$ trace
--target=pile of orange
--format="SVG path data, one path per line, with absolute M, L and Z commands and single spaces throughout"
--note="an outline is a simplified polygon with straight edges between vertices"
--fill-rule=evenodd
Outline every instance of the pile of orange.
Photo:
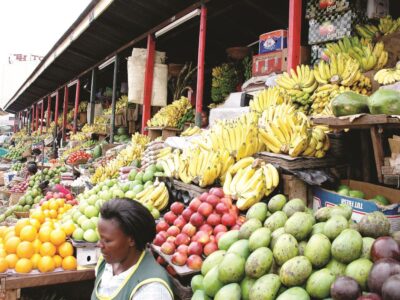
M 66 270 L 75 270 L 77 266 L 76 258 L 73 256 L 74 252 L 72 244 L 66 241 L 67 236 L 72 234 L 75 229 L 74 223 L 65 223 L 61 225 L 57 222 L 45 216 L 45 212 L 39 209 L 32 212 L 30 218 L 21 219 L 12 227 L 0 226 L 0 272 L 4 272 L 9 269 L 13 269 L 19 273 L 28 273 L 37 268 L 41 272 L 50 272 L 60 267 Z M 55 207 L 52 203 L 52 209 Z
M 53 198 L 49 200 L 42 203 L 40 207 L 40 209 L 43 213 L 45 218 L 54 219 L 61 219 L 61 217 L 64 213 L 72 208 L 72 204 L 66 204 L 65 202 L 66 200 L 62 198 Z

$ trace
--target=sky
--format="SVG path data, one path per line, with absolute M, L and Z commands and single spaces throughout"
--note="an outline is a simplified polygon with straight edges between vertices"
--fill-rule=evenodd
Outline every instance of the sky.
M 78 17 L 91 1 L 86 0 L 0 0 L 0 66 L 9 65 L 9 54 L 30 54 L 44 56 Z M 10 73 L 9 68 L 0 73 L 0 107 L 7 100 L 26 79 L 33 70 L 37 63 L 35 62 L 28 62 L 16 67 L 17 73 L 12 76 L 12 83 L 8 78 Z

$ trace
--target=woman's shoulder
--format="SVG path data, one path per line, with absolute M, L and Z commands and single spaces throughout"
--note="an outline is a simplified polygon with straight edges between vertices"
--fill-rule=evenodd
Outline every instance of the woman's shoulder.
M 170 293 L 170 292 L 165 285 L 159 282 L 150 282 L 140 287 L 132 297 L 131 300 L 146 300 L 150 299 L 165 300 L 171 300 L 173 299 Z

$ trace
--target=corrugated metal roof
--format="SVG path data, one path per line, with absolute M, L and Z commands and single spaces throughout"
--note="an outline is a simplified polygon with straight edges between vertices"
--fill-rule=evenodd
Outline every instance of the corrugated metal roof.
M 160 24 L 168 22 L 168 19 L 184 10 L 190 11 L 202 2 L 191 0 L 93 0 L 77 20 L 55 45 L 14 96 L 8 102 L 5 107 L 6 111 L 15 113 L 28 107 L 78 76 L 83 74 L 109 57 L 122 47 L 130 46 L 146 38 L 147 31 L 161 29 Z M 208 10 L 206 52 L 206 62 L 222 60 L 226 57 L 224 49 L 230 46 L 246 45 L 257 40 L 260 33 L 287 27 L 288 13 L 288 1 L 242 0 L 214 0 L 207 3 Z M 195 18 L 184 25 L 179 27 L 157 39 L 156 48 L 167 52 L 168 56 L 175 61 L 196 60 L 198 40 L 199 18 Z M 79 34 L 79 30 L 83 29 L 85 24 L 89 26 Z M 59 50 L 64 47 L 63 52 Z

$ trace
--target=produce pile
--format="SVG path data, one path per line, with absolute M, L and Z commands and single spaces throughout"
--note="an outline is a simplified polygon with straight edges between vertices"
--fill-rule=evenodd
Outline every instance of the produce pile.
M 400 63 L 397 63 L 395 68 L 391 68 L 383 69 L 379 70 L 374 76 L 374 80 L 376 80 L 379 84 L 384 85 L 392 84 L 400 81 Z
M 180 136 L 192 136 L 200 133 L 201 132 L 201 128 L 200 128 L 196 126 L 190 126 L 192 127 L 188 127 L 185 131 L 182 132 Z
M 214 67 L 212 71 L 212 79 L 211 98 L 215 103 L 219 103 L 224 101 L 230 93 L 235 91 L 236 87 L 239 82 L 239 75 L 236 69 L 234 64 L 230 63 L 224 63 L 220 66 Z
M 166 146 L 162 140 L 155 140 L 147 144 L 145 151 L 143 153 L 141 164 L 142 167 L 145 168 L 152 164 L 156 164 L 158 159 L 161 159 L 171 153 L 171 147 L 166 147 Z
M 246 214 L 246 220 L 239 229 L 231 230 L 221 236 L 218 242 L 218 249 L 206 258 L 201 268 L 201 274 L 193 277 L 191 285 L 194 292 L 192 299 L 251 299 L 325 299 L 331 297 L 335 299 L 373 299 L 371 298 L 359 298 L 364 290 L 389 296 L 386 299 L 397 299 L 399 291 L 393 288 L 400 278 L 390 276 L 399 272 L 400 246 L 389 235 L 390 223 L 381 212 L 375 212 L 364 216 L 358 224 L 351 221 L 352 208 L 346 205 L 322 208 L 314 213 L 306 207 L 302 199 L 293 199 L 289 201 L 282 195 L 276 195 L 266 204 L 262 202 L 253 205 Z
M 24 163 L 18 162 L 14 163 L 13 163 L 11 167 L 12 172 L 13 171 L 18 171 L 16 172 L 22 171 L 24 167 Z
M 147 126 L 152 127 L 172 127 L 176 128 L 181 118 L 183 118 L 192 108 L 190 101 L 185 97 L 182 96 L 180 99 L 173 101 L 173 103 L 162 108 L 148 121 Z
M 128 104 L 128 98 L 126 95 L 122 95 L 116 102 L 115 113 L 117 114 L 124 113 L 127 108 Z M 103 113 L 105 115 L 111 115 L 112 113 L 112 107 L 109 108 L 104 110 Z
M 381 35 L 386 35 L 392 33 L 396 31 L 400 28 L 400 17 L 396 20 L 391 17 L 392 16 L 386 16 L 388 17 L 381 18 L 380 17 L 378 26 L 372 25 L 373 24 L 368 24 L 356 25 L 355 29 L 356 29 L 357 33 L 362 37 L 370 40 L 375 38 Z
M 207 257 L 218 249 L 219 242 L 222 235 L 231 229 L 238 229 L 243 222 L 243 218 L 239 216 L 237 207 L 233 205 L 230 197 L 225 196 L 221 188 L 212 188 L 209 192 L 205 192 L 199 197 L 193 199 L 185 209 L 184 203 L 176 202 L 172 203 L 170 209 L 156 225 L 157 234 L 153 242 L 154 245 L 160 247 L 160 251 L 166 255 L 171 255 L 171 260 L 172 264 L 179 266 L 187 265 L 191 270 L 200 270 L 203 262 L 203 256 Z
M 66 161 L 67 164 L 75 165 L 76 164 L 83 164 L 87 162 L 92 156 L 88 153 L 82 150 L 78 150 L 69 155 L 67 160 Z

